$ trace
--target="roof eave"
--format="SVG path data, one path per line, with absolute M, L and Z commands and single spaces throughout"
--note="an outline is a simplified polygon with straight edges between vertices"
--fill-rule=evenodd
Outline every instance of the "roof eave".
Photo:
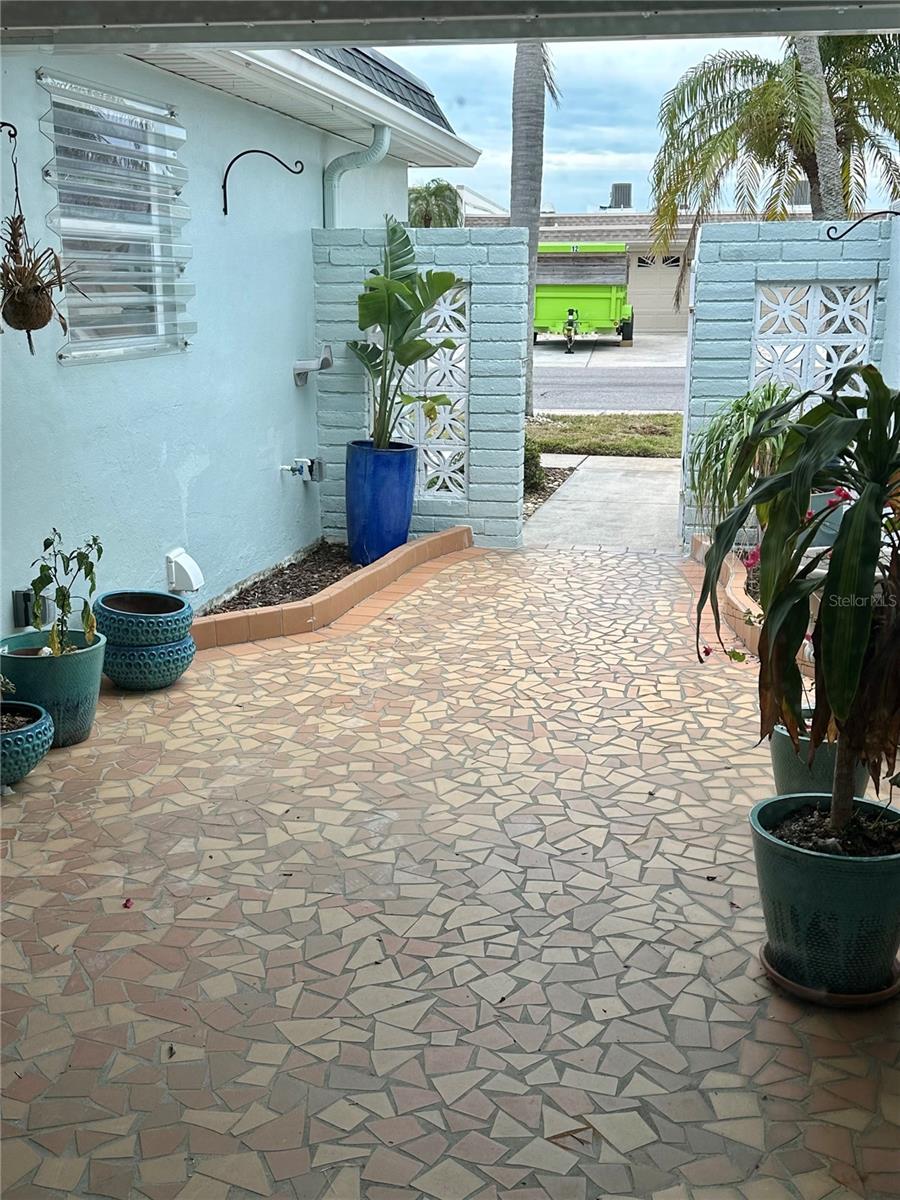
M 223 52 L 231 59 L 266 75 L 268 83 L 278 91 L 304 87 L 346 114 L 363 118 L 371 125 L 385 124 L 402 137 L 403 142 L 419 148 L 421 155 L 431 165 L 451 167 L 469 167 L 477 164 L 481 151 L 449 131 L 417 114 L 371 87 L 299 49 L 234 51 Z

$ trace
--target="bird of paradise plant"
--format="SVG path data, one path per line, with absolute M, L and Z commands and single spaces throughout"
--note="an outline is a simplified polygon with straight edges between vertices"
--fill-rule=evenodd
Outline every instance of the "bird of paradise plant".
M 463 282 L 451 271 L 430 270 L 422 274 L 416 268 L 414 247 L 406 230 L 395 218 L 386 217 L 386 235 L 381 270 L 373 272 L 365 281 L 363 292 L 358 296 L 358 325 L 362 331 L 374 331 L 376 340 L 354 340 L 347 343 L 349 349 L 362 364 L 369 378 L 373 404 L 372 438 L 375 449 L 388 449 L 402 414 L 411 406 L 422 405 L 427 418 L 434 421 L 438 407 L 451 404 L 447 395 L 409 394 L 404 387 L 408 373 L 413 366 L 430 358 L 443 349 L 454 349 L 456 344 L 450 337 L 431 342 L 424 335 L 427 316 L 436 303 Z

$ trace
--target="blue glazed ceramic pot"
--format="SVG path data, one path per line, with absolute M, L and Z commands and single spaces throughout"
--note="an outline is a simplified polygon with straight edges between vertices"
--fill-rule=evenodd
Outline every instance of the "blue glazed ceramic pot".
M 181 597 L 158 591 L 120 590 L 103 593 L 94 601 L 93 608 L 99 631 L 107 637 L 109 643 L 124 646 L 160 645 L 180 641 L 188 634 L 193 618 L 193 611 L 189 602 Z
M 17 699 L 41 706 L 50 714 L 54 728 L 53 745 L 57 747 L 79 743 L 89 736 L 95 716 L 102 675 L 106 638 L 98 633 L 89 645 L 82 632 L 69 631 L 69 639 L 76 648 L 74 652 L 56 656 L 39 657 L 38 650 L 47 645 L 47 632 L 36 630 L 12 635 L 1 640 L 2 672 L 15 686 Z
M 366 565 L 407 542 L 412 512 L 417 458 L 416 447 L 401 443 L 392 443 L 388 449 L 376 449 L 370 439 L 348 442 L 346 461 L 346 506 L 349 554 L 354 563 Z
M 30 718 L 31 723 L 18 729 L 0 732 L 0 783 L 7 786 L 17 783 L 31 772 L 49 751 L 53 742 L 54 729 L 52 719 L 41 706 L 12 700 L 3 702 L 0 708 L 5 713 L 10 713 Z
M 170 686 L 185 672 L 192 662 L 196 648 L 192 637 L 189 635 L 178 641 L 160 645 L 143 645 L 132 646 L 108 644 L 104 667 L 104 672 L 113 683 L 126 690 L 145 691 L 156 690 Z

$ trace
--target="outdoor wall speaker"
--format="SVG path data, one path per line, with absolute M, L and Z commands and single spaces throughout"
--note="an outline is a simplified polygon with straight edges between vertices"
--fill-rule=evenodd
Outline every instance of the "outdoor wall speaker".
M 184 547 L 174 549 L 166 555 L 166 570 L 169 590 L 175 592 L 191 592 L 199 590 L 204 585 L 204 575 L 196 561 L 188 554 Z

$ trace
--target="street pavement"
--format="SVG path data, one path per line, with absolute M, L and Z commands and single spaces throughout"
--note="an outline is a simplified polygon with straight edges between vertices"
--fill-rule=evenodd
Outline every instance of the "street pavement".
M 555 412 L 641 412 L 682 411 L 684 404 L 686 337 L 682 335 L 646 335 L 636 338 L 633 347 L 622 347 L 616 339 L 586 339 L 577 343 L 573 354 L 567 356 L 563 339 L 543 339 L 534 347 L 534 406 L 536 411 Z

